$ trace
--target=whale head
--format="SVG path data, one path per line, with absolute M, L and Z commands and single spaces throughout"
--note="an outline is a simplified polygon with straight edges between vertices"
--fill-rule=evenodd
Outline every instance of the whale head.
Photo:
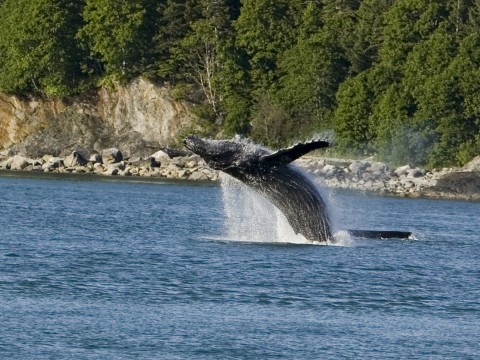
M 239 167 L 245 159 L 245 149 L 246 145 L 240 142 L 227 140 L 217 140 L 203 139 L 195 135 L 192 135 L 185 138 L 183 142 L 186 148 L 203 158 L 210 167 L 217 170 L 225 170 L 232 167 Z

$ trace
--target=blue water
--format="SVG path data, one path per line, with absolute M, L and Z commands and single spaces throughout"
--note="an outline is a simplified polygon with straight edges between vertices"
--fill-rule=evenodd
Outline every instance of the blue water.
M 227 218 L 222 187 L 203 184 L 108 181 L 89 177 L 66 179 L 0 177 L 0 359 L 475 359 L 480 358 L 480 203 L 371 197 L 344 193 L 330 193 L 328 198 L 337 227 L 414 231 L 417 240 L 374 240 L 348 239 L 335 246 L 279 243 L 269 239 L 262 242 L 235 241 L 235 223 Z M 258 214 L 264 220 L 273 214 Z

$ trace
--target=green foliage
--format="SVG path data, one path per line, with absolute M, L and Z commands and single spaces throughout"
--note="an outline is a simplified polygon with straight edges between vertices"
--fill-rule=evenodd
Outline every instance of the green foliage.
M 406 61 L 409 54 L 415 46 L 426 38 L 445 20 L 446 14 L 445 6 L 444 2 L 429 2 L 422 0 L 407 0 L 394 3 L 384 14 L 383 43 L 379 50 L 379 60 L 390 67 L 397 68 L 401 68 Z
M 231 136 L 238 134 L 241 135 L 247 135 L 250 131 L 250 121 L 251 105 L 250 101 L 246 98 L 238 94 L 233 93 L 226 96 L 224 100 L 224 104 L 226 111 L 226 116 L 223 128 L 226 135 Z
M 390 85 L 397 80 L 398 74 L 388 67 L 377 66 L 366 71 L 342 83 L 337 93 L 337 97 L 338 105 L 335 112 L 334 121 L 334 129 L 337 135 L 337 146 L 345 152 L 349 153 L 366 155 L 374 152 L 375 145 L 374 143 L 378 132 L 385 124 L 383 119 L 379 119 L 377 109 L 386 109 L 390 110 L 388 106 L 383 105 L 383 102 L 389 101 L 393 98 L 390 94 L 395 90 Z M 386 119 L 391 119 L 390 114 Z
M 396 1 L 393 0 L 363 0 L 358 10 L 355 15 L 357 20 L 354 25 L 354 29 L 352 33 L 353 44 L 350 49 L 351 73 L 357 74 L 370 68 L 374 63 L 378 61 L 378 53 L 382 46 L 384 23 L 384 15 L 392 4 Z
M 456 157 L 457 161 L 460 165 L 464 165 L 474 158 L 474 157 L 479 156 L 480 152 L 480 134 L 477 134 L 474 138 L 463 143 L 459 147 L 458 153 Z
M 299 40 L 296 45 L 283 54 L 283 59 L 279 64 L 279 68 L 283 75 L 279 80 L 279 88 L 276 93 L 276 98 L 294 119 L 297 125 L 303 128 L 307 133 L 307 128 L 311 133 L 316 129 L 327 128 L 330 124 L 330 116 L 336 105 L 335 96 L 339 85 L 346 75 L 347 65 L 342 55 L 342 51 L 335 44 L 334 39 L 327 38 L 328 34 L 318 33 L 306 39 Z
M 248 61 L 244 52 L 235 47 L 234 41 L 226 41 L 219 50 L 219 62 L 222 64 L 216 77 L 216 84 L 219 90 L 219 96 L 221 100 L 221 110 L 224 114 L 223 130 L 226 135 L 232 136 L 236 134 L 247 135 L 250 130 L 250 121 L 252 102 L 249 91 L 251 86 L 248 70 Z
M 179 80 L 185 79 L 182 69 L 183 57 L 183 52 L 180 50 L 182 39 L 186 37 L 191 31 L 190 23 L 198 19 L 201 14 L 197 1 L 193 0 L 167 0 L 162 2 L 158 5 L 159 19 L 153 44 L 156 50 L 158 60 L 155 65 L 158 76 L 173 83 Z
M 290 1 L 286 0 L 245 0 L 243 3 L 240 16 L 235 22 L 235 26 L 237 43 L 246 53 L 249 57 L 250 75 L 252 79 L 254 89 L 268 89 L 278 79 L 277 64 L 279 57 L 283 51 L 289 47 L 293 40 L 292 19 L 289 13 L 290 7 Z
M 56 96 L 75 94 L 95 85 L 106 85 L 142 76 L 169 87 L 173 98 L 190 102 L 194 111 L 200 118 L 194 129 L 212 135 L 231 136 L 235 134 L 250 136 L 256 141 L 276 147 L 334 129 L 336 150 L 355 156 L 374 155 L 392 162 L 440 166 L 464 164 L 480 153 L 480 2 L 473 0 L 447 0 L 437 1 L 415 0 L 334 0 L 330 1 L 272 0 L 0 0 L 0 90 L 12 94 L 42 94 Z
M 141 61 L 143 55 L 141 51 L 143 38 L 142 27 L 146 19 L 146 10 L 147 2 L 142 0 L 86 0 L 86 5 L 83 12 L 83 16 L 85 24 L 78 34 L 79 39 L 83 40 L 91 50 L 93 56 L 98 56 L 100 61 L 105 67 L 107 73 L 117 79 L 126 79 L 139 74 L 138 70 L 136 65 Z
M 343 83 L 337 95 L 338 105 L 335 115 L 335 126 L 339 144 L 346 150 L 350 147 L 350 152 L 362 152 L 376 153 L 387 160 L 396 163 L 408 163 L 432 166 L 459 165 L 479 153 L 475 143 L 479 133 L 478 86 L 474 78 L 478 79 L 479 59 L 476 25 L 478 8 L 473 2 L 453 1 L 429 2 L 418 0 L 408 0 L 400 2 L 395 2 L 389 7 L 385 7 L 383 33 L 375 42 L 378 53 L 367 69 Z M 379 89 L 367 80 L 379 69 L 383 69 L 378 79 Z
M 75 34 L 81 23 L 81 19 L 78 15 L 81 11 L 82 1 L 50 0 L 37 1 L 29 0 L 5 0 L 0 8 L 0 90 L 9 93 L 27 93 L 31 92 L 61 96 L 75 93 L 87 78 L 81 68 L 81 62 L 84 54 L 75 41 Z
M 295 125 L 294 125 L 285 109 L 279 105 L 274 103 L 267 95 L 259 96 L 259 99 L 254 109 L 252 123 L 252 131 L 251 135 L 253 140 L 273 148 L 277 148 L 285 145 L 287 141 L 292 139 L 292 133 L 296 133 Z

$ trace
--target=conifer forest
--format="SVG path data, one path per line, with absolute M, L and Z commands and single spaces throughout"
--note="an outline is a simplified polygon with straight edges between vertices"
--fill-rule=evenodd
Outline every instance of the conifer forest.
M 206 134 L 228 136 L 240 134 L 273 148 L 317 136 L 329 136 L 334 141 L 336 151 L 349 156 L 375 156 L 386 161 L 436 167 L 461 165 L 480 154 L 480 0 L 157 0 L 0 0 L 0 91 L 8 95 L 30 96 L 68 97 L 84 93 L 97 87 L 144 77 L 157 84 L 168 86 L 174 98 L 191 102 Z

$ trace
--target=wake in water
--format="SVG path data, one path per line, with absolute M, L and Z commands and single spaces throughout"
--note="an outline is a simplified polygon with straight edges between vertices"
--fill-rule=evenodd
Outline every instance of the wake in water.
M 320 243 L 313 243 L 307 239 L 302 235 L 295 233 L 285 217 L 269 200 L 264 197 L 232 177 L 225 174 L 221 173 L 220 177 L 225 217 L 224 227 L 226 240 L 247 242 L 270 243 L 285 243 L 296 244 L 350 246 L 353 245 L 353 238 L 345 231 L 340 231 L 334 234 L 334 242 Z

